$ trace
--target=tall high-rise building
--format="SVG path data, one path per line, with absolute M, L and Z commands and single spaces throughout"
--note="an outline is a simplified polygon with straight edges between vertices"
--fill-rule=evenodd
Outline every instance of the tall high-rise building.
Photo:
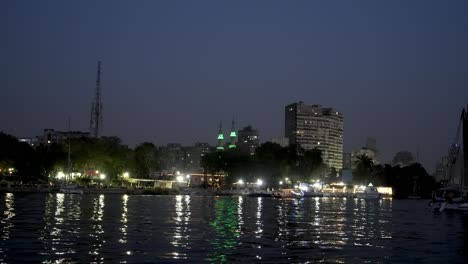
M 307 105 L 302 102 L 287 105 L 285 108 L 285 137 L 289 138 L 290 144 L 295 144 L 307 150 L 316 148 L 322 151 L 322 157 L 325 164 L 338 170 L 342 169 L 343 161 L 343 114 L 331 108 L 324 108 L 320 105 Z

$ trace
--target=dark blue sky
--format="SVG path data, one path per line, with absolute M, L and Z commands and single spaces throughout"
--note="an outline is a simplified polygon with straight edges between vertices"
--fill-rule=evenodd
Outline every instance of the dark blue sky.
M 215 144 L 219 121 L 223 120 L 227 131 L 234 115 L 238 127 L 250 124 L 259 130 L 263 142 L 284 133 L 284 106 L 297 101 L 334 107 L 345 114 L 345 152 L 363 146 L 367 136 L 375 137 L 384 162 L 389 161 L 398 150 L 416 151 L 419 146 L 421 160 L 429 171 L 433 170 L 435 161 L 443 155 L 454 137 L 460 111 L 468 102 L 468 2 L 463 0 L 439 1 L 123 1 L 32 1 L 4 1 L 0 2 L 1 57 L 0 61 L 1 113 L 0 130 L 21 137 L 31 137 L 41 134 L 44 128 L 67 129 L 67 117 L 71 117 L 73 130 L 87 130 L 96 77 L 96 60 L 103 60 L 102 88 L 103 92 L 104 135 L 117 135 L 131 146 L 146 140 L 159 144 L 178 142 L 188 145 L 198 141 Z

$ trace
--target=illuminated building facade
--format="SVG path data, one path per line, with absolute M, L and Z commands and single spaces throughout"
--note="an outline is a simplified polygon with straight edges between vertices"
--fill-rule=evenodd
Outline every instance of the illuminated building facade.
M 338 172 L 342 168 L 343 162 L 343 114 L 331 108 L 324 108 L 320 105 L 307 105 L 302 102 L 287 105 L 285 108 L 285 135 L 289 140 L 289 144 L 295 144 L 306 150 L 310 150 L 316 148 L 322 151 L 322 156 L 323 160 L 330 168 L 334 167 Z
M 222 122 L 220 122 L 220 124 L 217 140 L 218 140 L 218 144 L 216 148 L 219 151 L 223 151 L 224 149 L 224 137 L 222 129 Z
M 230 143 L 228 147 L 229 149 L 233 149 L 236 148 L 236 139 L 237 137 L 235 129 L 234 120 L 232 122 L 232 126 L 230 134 Z

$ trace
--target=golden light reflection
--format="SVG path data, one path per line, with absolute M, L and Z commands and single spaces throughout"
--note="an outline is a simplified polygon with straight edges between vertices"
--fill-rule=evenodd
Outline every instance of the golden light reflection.
M 61 193 L 57 193 L 56 196 L 56 206 L 54 214 L 54 219 L 52 222 L 52 229 L 50 232 L 53 241 L 59 241 L 61 240 L 62 232 L 62 225 L 64 221 L 63 210 L 64 212 L 64 200 L 65 194 Z
M 1 222 L 3 229 L 1 235 L 2 240 L 9 239 L 10 237 L 10 232 L 11 230 L 14 226 L 12 222 L 12 218 L 15 217 L 14 200 L 14 194 L 12 193 L 6 193 L 5 196 L 5 211 L 3 212 L 3 216 L 1 220 Z

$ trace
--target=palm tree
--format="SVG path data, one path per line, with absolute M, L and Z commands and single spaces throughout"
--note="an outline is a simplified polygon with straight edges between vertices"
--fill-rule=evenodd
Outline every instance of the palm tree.
M 374 164 L 373 159 L 368 156 L 365 154 L 360 154 L 356 157 L 357 159 L 355 163 L 356 167 L 353 171 L 353 180 L 357 183 L 363 183 L 367 185 L 367 183 L 371 181 Z

